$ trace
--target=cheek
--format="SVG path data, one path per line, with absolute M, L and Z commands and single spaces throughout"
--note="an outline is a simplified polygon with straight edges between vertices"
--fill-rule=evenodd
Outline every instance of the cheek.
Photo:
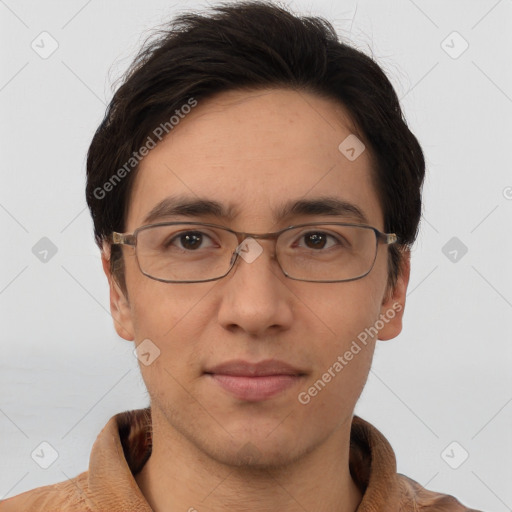
M 204 315 L 198 316 L 196 312 L 204 303 L 211 288 L 218 283 L 213 282 L 209 283 L 184 284 L 166 283 L 160 282 L 143 275 L 139 268 L 134 254 L 125 258 L 126 272 L 126 280 L 130 301 L 131 317 L 135 332 L 135 339 L 139 342 L 147 338 L 153 340 L 157 345 L 175 339 L 177 343 L 186 337 L 190 341 L 191 333 L 187 335 L 187 330 L 195 327 L 200 328 L 201 322 L 205 320 Z M 192 314 L 195 322 L 188 321 Z
M 314 344 L 314 361 L 312 374 L 300 391 L 297 399 L 311 417 L 322 419 L 320 423 L 314 421 L 312 427 L 322 429 L 330 425 L 341 425 L 352 412 L 366 382 L 370 368 L 375 346 L 375 339 L 364 330 L 373 325 L 379 313 L 379 302 L 367 287 L 361 286 L 362 282 L 340 283 L 338 290 L 332 288 L 309 298 L 322 322 L 324 336 L 318 336 L 318 329 L 310 325 L 310 334 L 315 335 Z
M 207 298 L 213 283 L 183 286 L 172 284 L 160 283 L 146 278 L 146 282 L 141 281 L 132 304 L 132 316 L 137 344 L 151 342 L 148 346 L 159 355 L 147 366 L 140 356 L 140 370 L 148 391 L 152 397 L 158 401 L 167 400 L 178 403 L 188 400 L 187 394 L 182 391 L 189 388 L 200 373 L 200 362 L 204 356 L 205 348 L 201 346 L 202 333 L 207 332 L 210 319 L 204 308 L 208 305 Z
M 308 304 L 314 314 L 309 316 L 318 326 L 310 325 L 308 330 L 314 338 L 315 360 L 314 370 L 310 383 L 320 381 L 316 387 L 330 388 L 327 393 L 322 392 L 323 398 L 318 400 L 319 406 L 330 399 L 353 401 L 357 398 L 366 380 L 373 355 L 376 337 L 372 328 L 379 317 L 381 298 L 375 291 L 375 282 L 368 277 L 362 280 L 326 286 L 323 290 L 318 288 L 308 298 Z
M 163 283 L 143 277 L 137 281 L 132 306 L 132 316 L 137 344 L 149 339 L 156 347 L 158 357 L 148 366 L 140 357 L 140 370 L 149 392 L 153 395 L 163 393 L 178 401 L 183 398 L 180 393 L 181 386 L 188 388 L 201 373 L 201 365 L 211 344 L 203 342 L 206 333 L 210 332 L 212 319 L 210 299 L 212 288 L 218 283 L 177 284 Z M 181 383 L 176 387 L 176 382 Z
M 326 348 L 331 347 L 336 350 L 340 350 L 363 330 L 373 324 L 378 317 L 382 300 L 380 289 L 377 293 L 377 282 L 370 274 L 363 279 L 349 282 L 323 285 L 323 287 L 317 286 L 306 295 L 306 305 L 311 311 L 310 318 L 317 317 L 318 327 L 323 326 L 322 331 L 327 333 L 325 338 Z

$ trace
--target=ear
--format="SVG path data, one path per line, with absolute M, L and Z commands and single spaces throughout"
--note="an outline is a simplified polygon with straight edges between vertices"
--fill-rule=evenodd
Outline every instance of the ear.
M 133 341 L 135 338 L 130 305 L 127 298 L 112 275 L 110 269 L 110 245 L 105 240 L 103 243 L 103 249 L 101 254 L 102 266 L 109 283 L 110 299 L 110 309 L 116 331 L 120 337 L 128 341 Z
M 379 331 L 378 340 L 387 340 L 395 338 L 402 331 L 402 322 L 405 306 L 406 295 L 410 274 L 410 251 L 406 250 L 402 252 L 402 260 L 400 266 L 399 274 L 395 285 L 392 289 L 388 289 L 382 304 L 379 318 L 384 322 L 384 327 Z

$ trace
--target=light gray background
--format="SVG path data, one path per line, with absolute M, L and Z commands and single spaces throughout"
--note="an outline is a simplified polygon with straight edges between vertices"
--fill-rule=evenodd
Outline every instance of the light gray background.
M 404 331 L 396 340 L 379 343 L 369 381 L 355 412 L 384 432 L 397 453 L 398 470 L 436 491 L 452 493 L 468 506 L 499 512 L 512 510 L 512 373 L 512 340 L 510 322 L 512 315 L 512 171 L 510 162 L 512 103 L 512 0 L 297 1 L 287 3 L 300 13 L 320 14 L 333 22 L 339 33 L 379 60 L 396 87 L 410 125 L 422 144 L 428 163 L 424 217 L 414 254 Z M 98 432 L 114 413 L 148 404 L 131 344 L 116 336 L 109 312 L 107 287 L 84 198 L 85 153 L 112 93 L 111 83 L 125 70 L 147 31 L 182 9 L 208 5 L 202 2 L 72 0 L 68 2 L 0 0 L 0 73 L 1 157 L 0 224 L 2 232 L 0 279 L 1 340 L 0 385 L 0 496 L 9 497 L 37 486 L 61 481 L 87 469 L 89 452 Z M 48 441 L 60 454 L 50 469 L 41 469 L 30 456 L 42 441 Z M 30 46 L 46 30 L 59 44 L 57 51 L 44 60 Z M 57 246 L 57 253 L 44 264 L 31 249 L 44 236 Z M 454 236 L 469 249 L 464 256 L 459 248 L 454 262 L 453 247 L 442 248 Z M 465 454 L 470 456 L 458 469 L 450 468 Z M 470 46 L 460 56 L 465 40 Z

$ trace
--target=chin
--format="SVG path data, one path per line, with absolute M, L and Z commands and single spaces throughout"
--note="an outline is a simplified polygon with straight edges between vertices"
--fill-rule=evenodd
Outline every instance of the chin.
M 282 444 L 278 446 L 270 446 L 267 440 L 267 446 L 250 441 L 248 441 L 237 450 L 224 450 L 221 452 L 210 453 L 210 456 L 219 463 L 242 470 L 245 469 L 252 472 L 257 471 L 267 472 L 270 470 L 277 469 L 288 466 L 298 460 L 304 454 L 298 452 L 296 447 L 291 442 L 289 449 L 285 449 Z M 278 443 L 272 443 L 272 445 L 276 445 Z
M 204 453 L 217 462 L 230 467 L 251 470 L 268 470 L 286 467 L 292 465 L 310 453 L 325 440 L 320 437 L 306 438 L 303 433 L 283 428 L 283 423 L 277 429 L 274 421 L 271 427 L 255 423 L 242 431 L 228 429 L 232 436 L 217 439 L 213 444 L 211 439 L 202 439 L 205 443 L 200 447 Z

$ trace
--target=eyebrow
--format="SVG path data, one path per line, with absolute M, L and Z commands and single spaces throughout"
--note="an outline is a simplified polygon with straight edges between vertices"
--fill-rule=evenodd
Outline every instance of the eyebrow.
M 222 203 L 212 200 L 195 197 L 183 196 L 170 196 L 157 203 L 144 218 L 143 224 L 149 224 L 168 217 L 182 216 L 198 218 L 208 216 L 228 221 L 233 220 L 237 215 L 235 208 L 231 207 L 226 208 Z M 314 216 L 323 215 L 330 216 L 347 217 L 368 225 L 368 220 L 362 209 L 351 203 L 332 196 L 323 196 L 314 198 L 290 201 L 278 208 L 273 210 L 274 219 L 281 220 L 295 216 Z

